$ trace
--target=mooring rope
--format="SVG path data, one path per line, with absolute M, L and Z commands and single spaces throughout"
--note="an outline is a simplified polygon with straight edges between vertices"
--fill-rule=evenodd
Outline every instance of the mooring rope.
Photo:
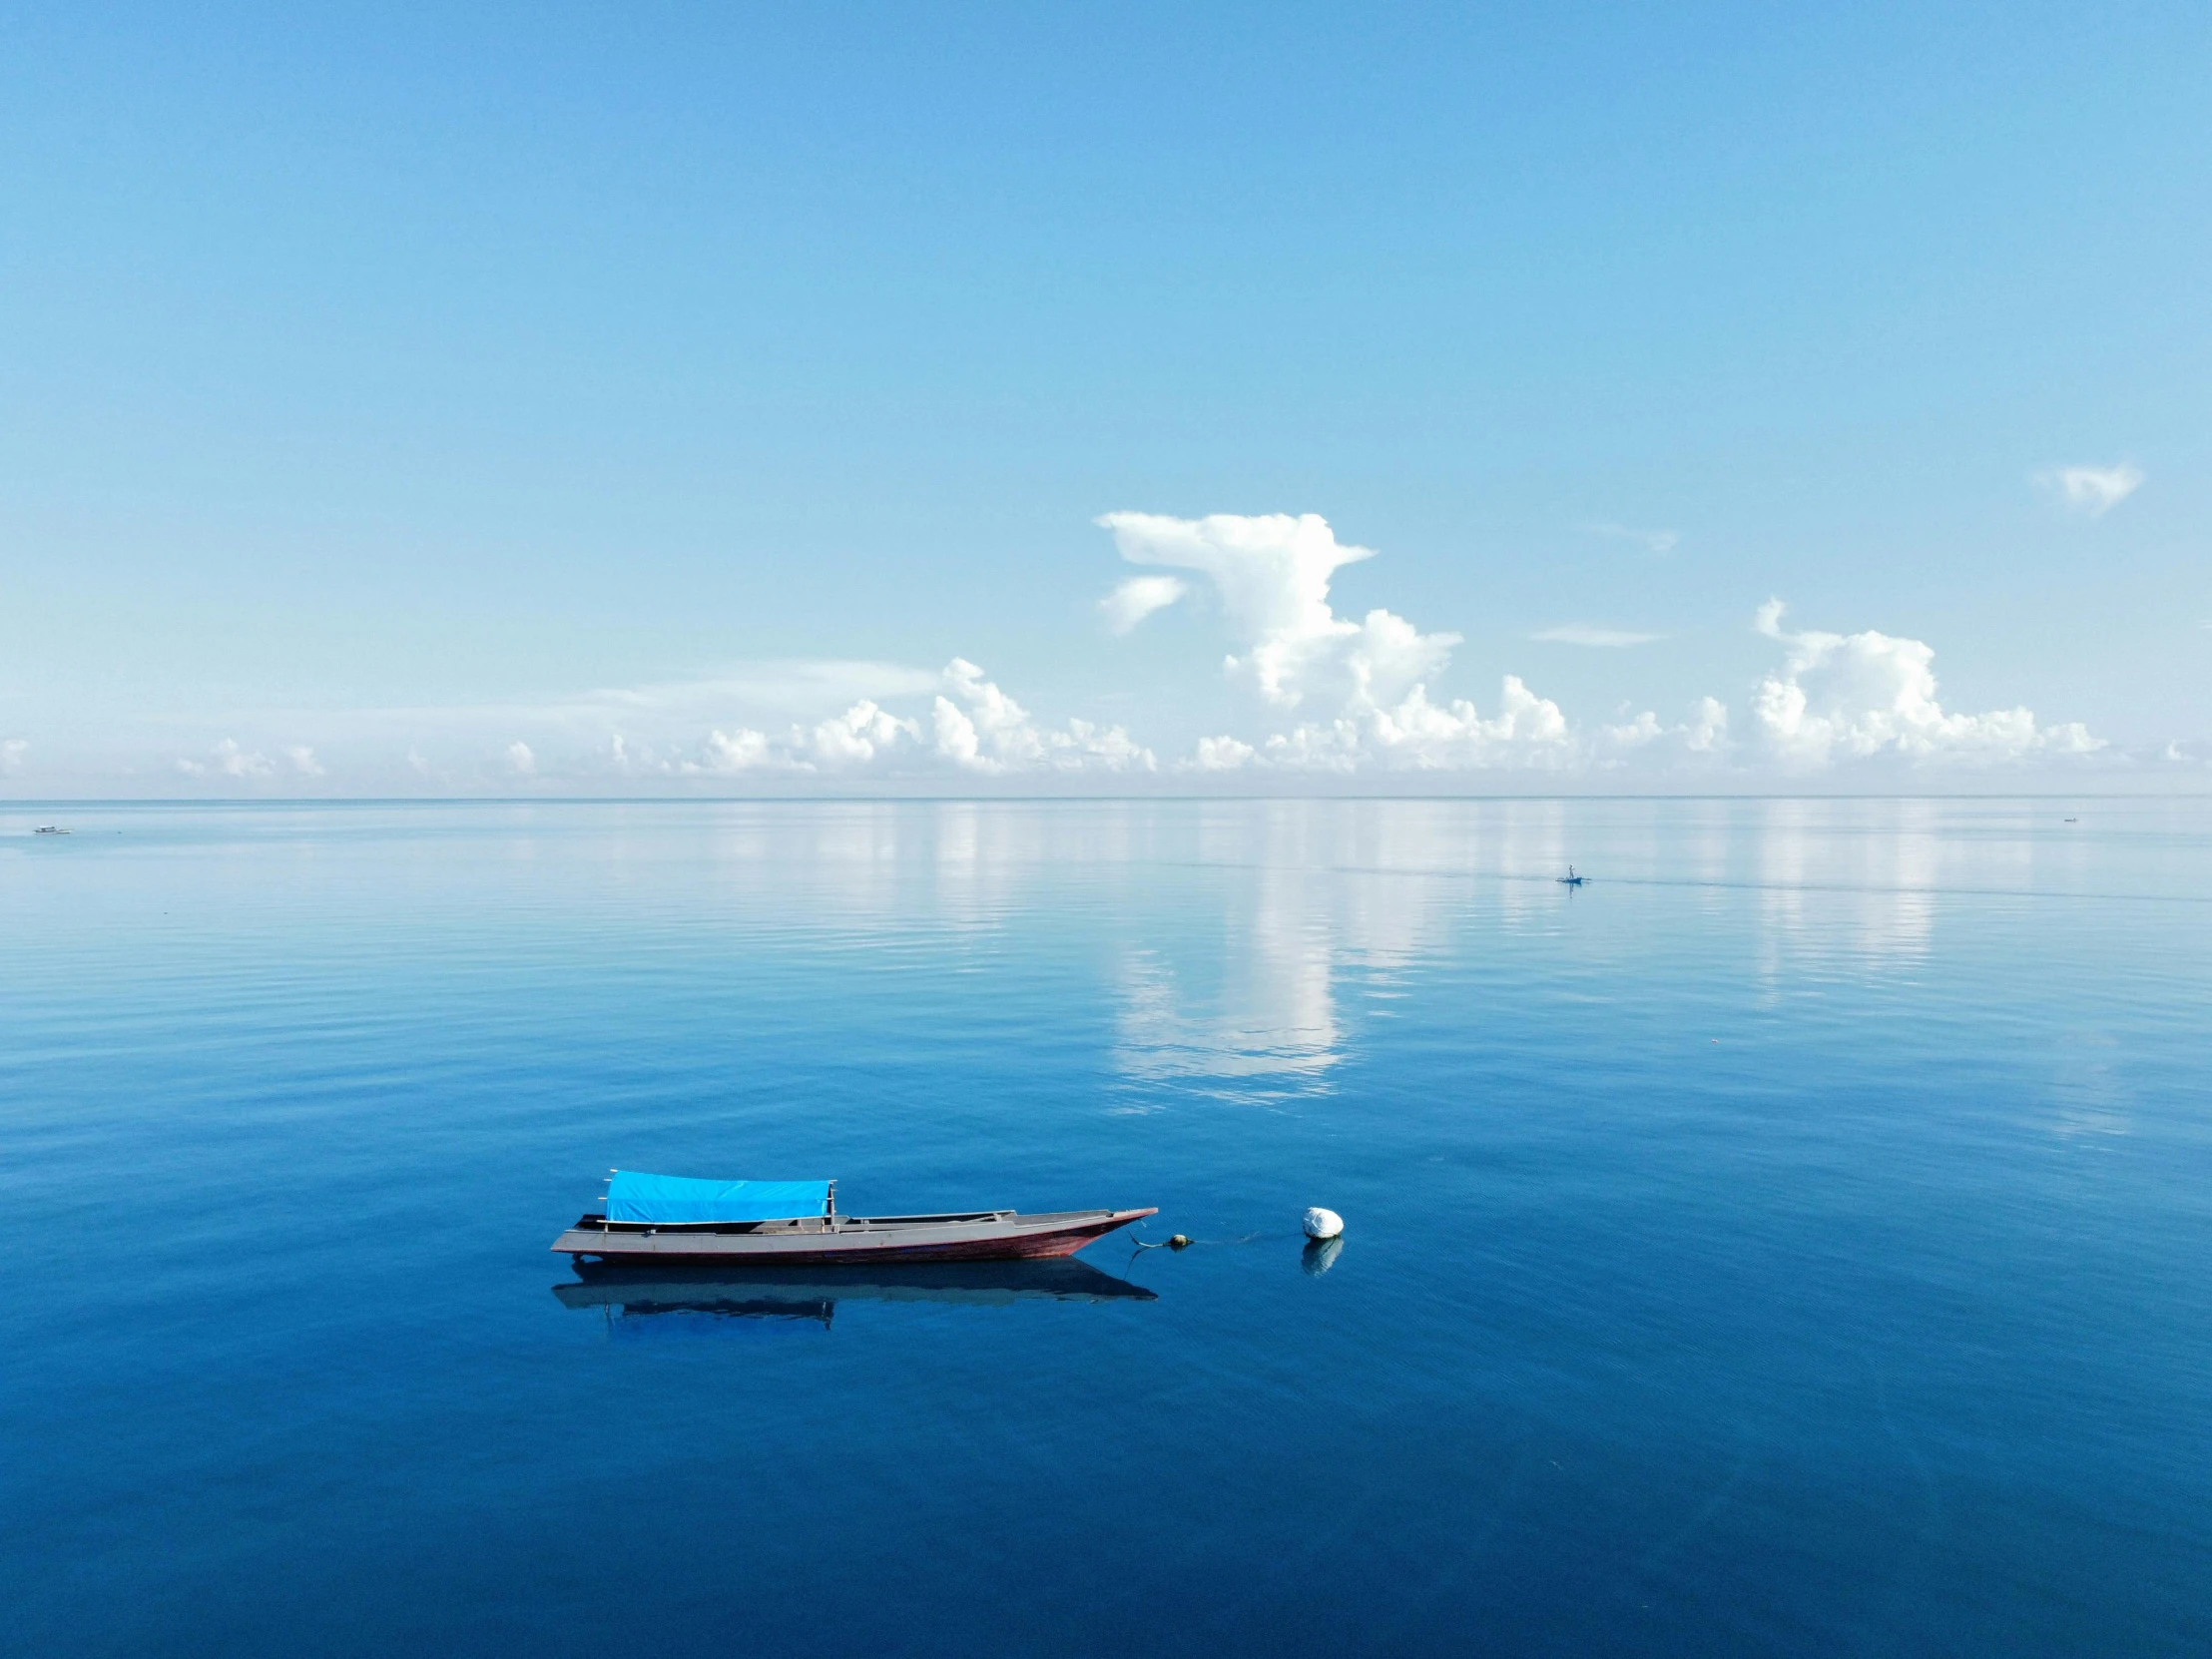
M 1195 1240 L 1186 1235 L 1178 1233 L 1163 1241 L 1146 1241 L 1131 1233 L 1130 1239 L 1135 1251 L 1165 1248 L 1179 1252 L 1197 1245 L 1219 1246 L 1244 1244 L 1268 1236 L 1256 1231 L 1233 1240 Z

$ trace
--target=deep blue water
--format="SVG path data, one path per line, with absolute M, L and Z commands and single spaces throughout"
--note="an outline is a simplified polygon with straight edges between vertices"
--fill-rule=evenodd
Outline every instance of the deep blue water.
M 2110 1654 L 2202 1651 L 2212 1622 L 2212 802 L 1599 802 L 95 808 L 0 813 L 0 1189 L 9 1250 L 0 1314 L 0 1650 L 30 1654 Z M 572 1271 L 545 1248 L 614 1167 L 836 1180 L 849 1211 L 1157 1204 L 1187 1253 L 1100 1243 L 1082 1259 L 1152 1299 L 966 1293 L 563 1302 Z M 1340 1255 L 1309 1261 L 1296 1222 L 1316 1202 L 1348 1218 Z

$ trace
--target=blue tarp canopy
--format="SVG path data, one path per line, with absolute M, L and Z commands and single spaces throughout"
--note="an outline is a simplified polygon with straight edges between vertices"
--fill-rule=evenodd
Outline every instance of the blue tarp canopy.
M 693 1179 L 618 1170 L 609 1183 L 606 1214 L 608 1220 L 664 1224 L 756 1221 L 818 1216 L 826 1214 L 830 1183 L 827 1181 L 790 1182 Z

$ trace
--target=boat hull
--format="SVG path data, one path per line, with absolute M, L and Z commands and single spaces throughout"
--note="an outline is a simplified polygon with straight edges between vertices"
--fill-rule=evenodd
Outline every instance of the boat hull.
M 684 1262 L 771 1265 L 853 1265 L 869 1263 L 1041 1260 L 1070 1256 L 1103 1235 L 1157 1213 L 1154 1207 L 1120 1211 L 1100 1210 L 1023 1216 L 1013 1212 L 885 1218 L 835 1217 L 722 1228 L 706 1225 L 646 1227 L 587 1217 L 557 1238 L 551 1249 L 575 1258 L 628 1263 Z

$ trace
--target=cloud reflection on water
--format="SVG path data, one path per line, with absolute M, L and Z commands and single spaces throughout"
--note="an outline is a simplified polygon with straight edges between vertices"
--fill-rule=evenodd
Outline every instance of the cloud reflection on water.
M 1220 923 L 1179 938 L 1132 942 L 1119 963 L 1116 1065 L 1131 1078 L 1275 1079 L 1288 1086 L 1318 1087 L 1343 1056 L 1347 1021 L 1338 1001 L 1346 983 L 1357 978 L 1371 1001 L 1385 1002 L 1410 968 L 1448 945 L 1448 916 L 1465 902 L 1468 814 L 1456 804 L 1402 803 L 1278 804 L 1215 809 L 1197 834 L 1201 858 L 1222 871 Z
M 1579 971 L 1658 958 L 1689 924 L 1711 945 L 1735 936 L 1744 963 L 1769 998 L 1810 977 L 1922 972 L 1932 955 L 1943 890 L 2033 887 L 2035 844 L 2018 813 L 1935 801 L 1793 800 L 1672 802 L 1555 799 L 1496 801 L 946 803 L 834 803 L 735 808 L 724 832 L 733 869 L 754 858 L 796 884 L 783 896 L 857 947 L 936 927 L 975 934 L 982 950 L 1037 912 L 1097 923 L 1111 1008 L 1112 1065 L 1130 1080 L 1219 1080 L 1241 1097 L 1324 1089 L 1357 1033 L 1387 1019 L 1425 961 L 1482 948 L 1484 936 L 1560 936 L 1551 968 Z M 1567 892 L 1553 879 L 1571 860 L 1595 879 L 1586 892 Z M 1687 914 L 1653 890 L 1691 891 Z

